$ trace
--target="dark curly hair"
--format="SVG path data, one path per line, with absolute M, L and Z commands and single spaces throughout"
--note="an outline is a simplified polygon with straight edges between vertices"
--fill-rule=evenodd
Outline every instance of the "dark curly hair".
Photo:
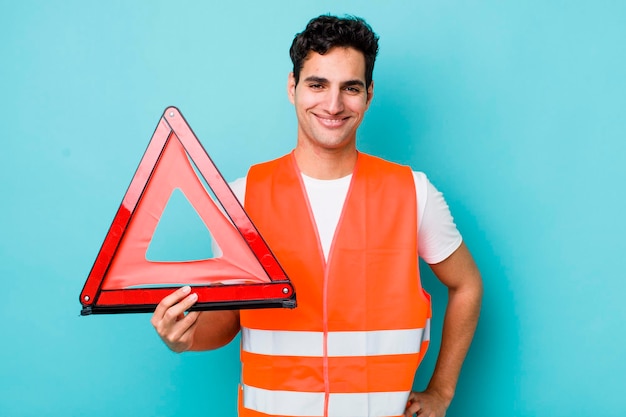
M 290 49 L 290 56 L 293 63 L 293 73 L 297 85 L 299 81 L 301 70 L 310 50 L 323 55 L 334 47 L 350 47 L 362 52 L 365 58 L 365 73 L 366 89 L 371 85 L 374 64 L 378 50 L 378 37 L 364 19 L 353 16 L 347 16 L 343 18 L 329 15 L 322 15 L 309 21 L 304 31 L 296 35 Z

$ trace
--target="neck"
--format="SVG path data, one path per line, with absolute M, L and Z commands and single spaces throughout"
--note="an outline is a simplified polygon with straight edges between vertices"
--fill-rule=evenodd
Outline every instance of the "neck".
M 344 177 L 352 173 L 356 164 L 358 152 L 354 147 L 346 149 L 327 150 L 322 152 L 310 152 L 299 146 L 294 150 L 294 156 L 299 169 L 304 174 L 313 178 L 325 180 L 336 179 Z

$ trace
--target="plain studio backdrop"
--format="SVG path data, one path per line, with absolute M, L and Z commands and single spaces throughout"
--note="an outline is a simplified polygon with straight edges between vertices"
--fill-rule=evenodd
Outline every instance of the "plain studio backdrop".
M 277 1 L 4 1 L 0 13 L 0 199 L 0 278 L 2 283 L 0 365 L 0 416 L 235 416 L 239 373 L 238 340 L 218 351 L 177 355 L 167 350 L 150 325 L 149 314 L 79 317 L 78 296 L 110 224 L 164 108 L 178 106 L 228 181 L 244 175 L 251 164 L 282 155 L 295 146 L 296 118 L 285 89 L 291 65 L 287 52 L 295 33 L 301 31 L 309 19 L 323 13 L 362 15 L 380 36 L 380 52 L 374 73 L 375 98 L 358 135 L 360 149 L 424 171 L 446 197 L 457 223 L 485 278 L 483 313 L 448 416 L 623 416 L 626 363 L 622 355 L 626 337 L 624 227 L 626 163 L 626 2 L 616 1 Z M 433 368 L 446 298 L 445 291 L 423 264 L 423 282 L 434 298 L 433 344 L 416 379 L 416 389 L 424 387 Z M 196 242 L 183 233 L 187 216 L 173 216 L 163 239 L 192 252 Z

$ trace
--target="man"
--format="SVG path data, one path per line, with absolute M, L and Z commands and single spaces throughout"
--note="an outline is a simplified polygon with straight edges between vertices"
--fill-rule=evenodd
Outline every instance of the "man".
M 373 97 L 372 71 L 378 48 L 378 38 L 362 19 L 321 16 L 310 21 L 305 30 L 295 37 L 290 52 L 294 67 L 288 79 L 288 97 L 294 105 L 298 121 L 297 143 L 293 152 L 277 160 L 252 167 L 246 178 L 235 182 L 233 188 L 290 277 L 298 293 L 298 308 L 184 313 L 198 298 L 185 286 L 164 299 L 155 311 L 151 321 L 163 341 L 175 352 L 220 348 L 242 331 L 242 378 L 239 409 L 240 416 L 444 416 L 455 392 L 458 376 L 476 327 L 482 293 L 481 277 L 452 220 L 444 200 L 422 173 L 357 152 L 355 134 Z M 430 383 L 424 392 L 411 392 L 413 377 L 429 342 L 430 298 L 421 288 L 418 267 L 418 252 L 449 291 L 440 354 Z

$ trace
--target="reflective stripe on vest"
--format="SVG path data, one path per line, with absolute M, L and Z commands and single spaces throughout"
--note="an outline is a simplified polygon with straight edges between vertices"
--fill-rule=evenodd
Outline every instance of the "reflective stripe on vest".
M 332 357 L 413 354 L 419 353 L 423 342 L 430 340 L 430 318 L 424 329 L 332 332 L 327 334 L 327 356 Z M 262 355 L 283 356 L 324 357 L 324 332 L 262 330 L 242 328 L 241 347 L 243 351 Z
M 295 309 L 244 310 L 240 312 L 242 333 L 241 350 L 242 370 L 239 417 L 294 416 L 337 417 L 344 416 L 359 417 L 402 416 L 411 389 L 415 372 L 427 349 L 430 336 L 430 297 L 421 287 L 417 256 L 417 200 L 411 169 L 360 153 L 327 261 L 324 257 L 312 214 L 295 160 L 293 154 L 251 168 L 248 175 L 245 202 L 246 210 L 294 284 L 298 304 Z
M 270 415 L 319 417 L 324 415 L 325 393 L 294 392 L 284 391 L 271 391 L 243 385 L 244 407 Z M 403 414 L 410 392 L 356 393 L 330 393 L 328 401 L 328 416 L 336 417 L 387 416 L 399 416 Z

